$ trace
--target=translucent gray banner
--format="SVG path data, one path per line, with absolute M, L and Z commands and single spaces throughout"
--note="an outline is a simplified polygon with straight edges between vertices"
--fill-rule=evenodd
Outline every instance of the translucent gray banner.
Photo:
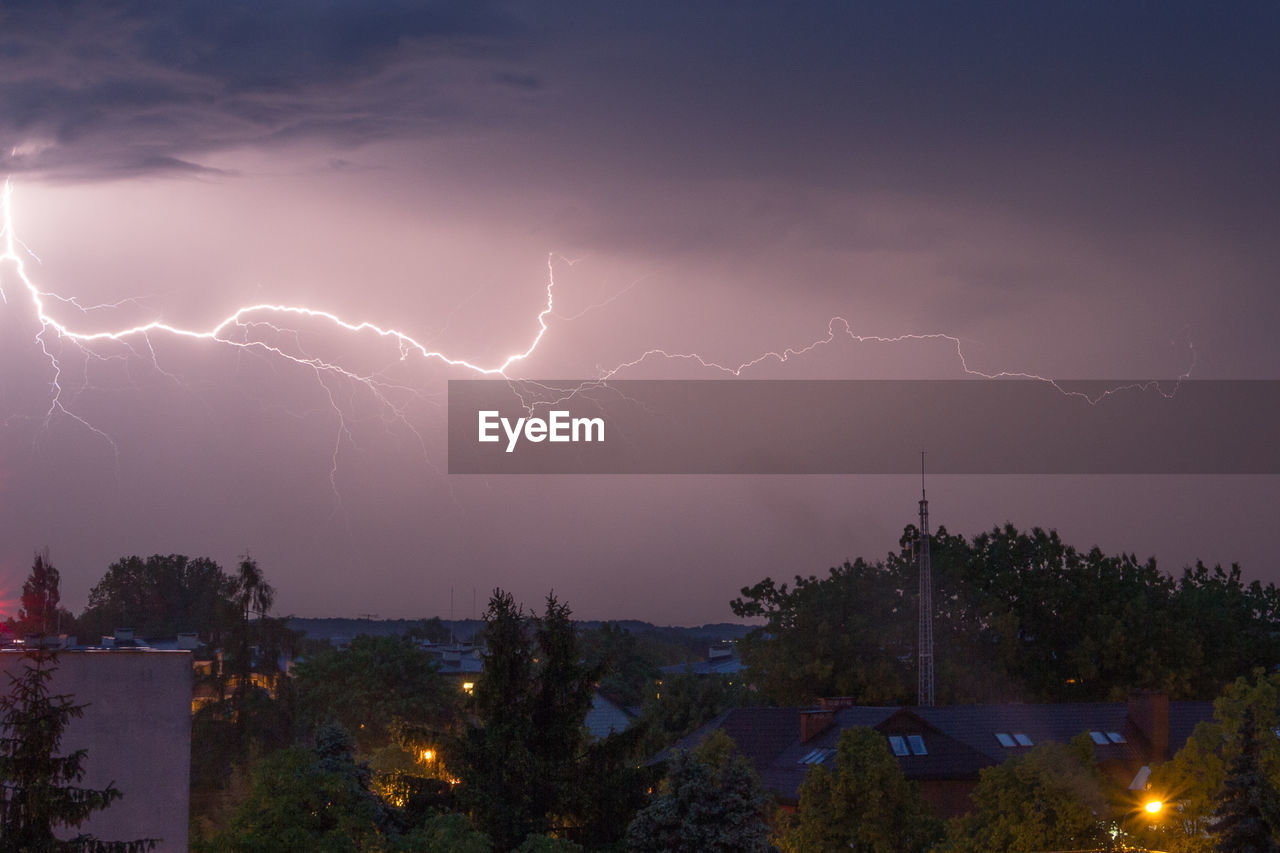
M 931 474 L 1280 474 L 1280 380 L 1097 381 L 967 380 L 877 381 L 873 380 L 551 381 L 452 380 L 448 389 L 449 473 L 454 474 L 902 474 L 919 471 L 920 451 L 926 451 Z

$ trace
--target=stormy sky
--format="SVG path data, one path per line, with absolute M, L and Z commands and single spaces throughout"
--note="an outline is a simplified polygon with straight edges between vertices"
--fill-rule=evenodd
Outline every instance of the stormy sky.
M 73 609 L 115 558 L 156 552 L 257 559 L 277 588 L 280 611 L 302 615 L 449 616 L 470 616 L 472 595 L 501 585 L 531 605 L 553 588 L 580 616 L 692 623 L 731 618 L 727 603 L 743 585 L 886 553 L 914 516 L 918 479 L 888 476 L 449 476 L 444 452 L 446 380 L 476 375 L 377 336 L 298 317 L 251 315 L 235 331 L 250 348 L 158 331 L 84 343 L 72 337 L 151 323 L 206 333 L 247 304 L 302 306 L 400 331 L 447 357 L 490 368 L 538 343 L 508 374 L 528 378 L 594 378 L 655 348 L 731 367 L 826 338 L 833 316 L 862 338 L 948 335 L 883 343 L 841 335 L 803 355 L 748 368 L 745 378 L 965 378 L 965 369 L 1081 379 L 1276 379 L 1280 265 L 1280 8 L 1273 3 L 696 3 L 307 3 L 5 3 L 0 6 L 0 169 L 11 181 L 14 249 L 57 327 L 43 326 L 12 259 L 0 271 L 0 597 L 12 600 L 37 550 L 48 546 Z M 969 535 L 997 524 L 1055 527 L 1076 546 L 1153 555 L 1171 572 L 1194 560 L 1242 563 L 1248 578 L 1280 579 L 1265 533 L 1280 494 L 1274 477 L 965 477 L 931 479 L 932 521 Z M 693 360 L 648 356 L 619 374 L 626 378 L 724 378 Z

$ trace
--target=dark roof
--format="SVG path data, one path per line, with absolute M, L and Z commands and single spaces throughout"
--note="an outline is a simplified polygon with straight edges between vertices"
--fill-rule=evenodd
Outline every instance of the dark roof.
M 665 760 L 673 749 L 689 750 L 697 746 L 716 729 L 723 730 L 737 745 L 739 750 L 756 765 L 757 770 L 775 761 L 780 753 L 798 739 L 800 709 L 789 708 L 752 707 L 731 709 L 718 716 L 659 755 L 654 760 Z
M 1169 720 L 1171 755 L 1184 745 L 1200 722 L 1208 721 L 1213 719 L 1213 702 L 1209 701 L 1170 702 Z
M 1129 719 L 1126 702 L 1114 703 L 1014 704 L 959 706 L 914 709 L 916 713 L 936 727 L 990 758 L 996 763 L 1002 763 L 1009 755 L 1027 751 L 1028 746 L 1003 747 L 995 733 L 1025 734 L 1034 745 L 1050 741 L 1065 743 L 1083 732 L 1119 733 L 1124 739 L 1123 743 L 1093 744 L 1098 762 L 1116 761 L 1144 763 L 1140 748 L 1146 740 Z
M 800 741 L 800 718 L 807 708 L 740 708 L 726 711 L 672 747 L 691 750 L 716 729 L 725 731 L 754 766 L 765 787 L 789 802 L 797 800 L 799 787 L 813 763 L 833 767 L 835 746 L 843 729 L 869 726 L 889 736 L 919 736 L 925 749 L 924 755 L 911 750 L 897 757 L 907 778 L 918 780 L 976 780 L 980 771 L 1048 741 L 1065 743 L 1083 732 L 1098 732 L 1107 743 L 1093 743 L 1098 762 L 1119 776 L 1136 773 L 1142 765 L 1152 763 L 1151 745 L 1129 715 L 1127 702 L 1107 703 L 1013 704 L 934 707 L 852 706 L 835 709 L 831 726 L 807 741 Z M 1212 702 L 1169 702 L 1169 756 L 1181 748 L 1197 723 L 1212 718 Z M 997 732 L 1014 739 L 1014 746 L 1002 745 Z M 1109 734 L 1118 734 L 1121 742 L 1113 742 Z M 1017 734 L 1031 745 L 1018 744 Z M 669 749 L 654 760 L 667 758 Z

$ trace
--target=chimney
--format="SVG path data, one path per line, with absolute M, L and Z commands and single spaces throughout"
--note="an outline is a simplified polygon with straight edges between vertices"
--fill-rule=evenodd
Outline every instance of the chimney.
M 806 743 L 828 729 L 834 723 L 834 711 L 828 709 L 800 710 L 800 739 L 802 743 Z
M 1131 697 L 1128 702 L 1128 718 L 1143 734 L 1151 746 L 1150 763 L 1164 762 L 1169 756 L 1169 698 L 1167 694 L 1153 691 L 1143 691 Z

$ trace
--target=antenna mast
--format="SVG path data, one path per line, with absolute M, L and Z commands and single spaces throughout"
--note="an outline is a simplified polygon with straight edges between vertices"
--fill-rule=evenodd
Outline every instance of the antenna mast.
M 922 707 L 934 706 L 933 625 L 930 550 L 930 537 L 928 515 L 928 504 L 924 483 L 924 451 L 921 455 L 921 477 L 922 497 L 919 503 L 919 515 L 920 519 L 918 561 L 919 579 L 918 685 L 917 706 Z

